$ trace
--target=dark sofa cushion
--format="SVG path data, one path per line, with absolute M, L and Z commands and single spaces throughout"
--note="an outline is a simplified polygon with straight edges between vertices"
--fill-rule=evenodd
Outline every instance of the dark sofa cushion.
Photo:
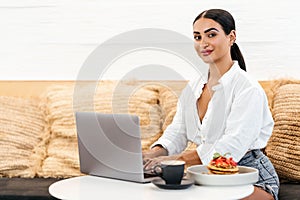
M 49 194 L 48 189 L 51 184 L 61 179 L 47 178 L 0 178 L 0 199 L 11 200 L 57 200 Z
M 288 183 L 281 183 L 279 193 L 279 200 L 299 200 L 300 198 L 300 183 L 290 183 L 286 182 Z

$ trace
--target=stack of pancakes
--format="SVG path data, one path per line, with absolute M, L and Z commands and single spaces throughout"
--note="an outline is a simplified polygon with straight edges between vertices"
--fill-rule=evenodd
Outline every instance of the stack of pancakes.
M 213 160 L 211 160 L 209 164 L 207 166 L 208 169 L 211 174 L 223 174 L 221 175 L 228 174 L 234 174 L 238 173 L 239 170 L 236 162 L 233 161 L 232 157 L 228 158 L 219 154 L 215 154 Z M 216 155 L 218 156 L 215 156 Z

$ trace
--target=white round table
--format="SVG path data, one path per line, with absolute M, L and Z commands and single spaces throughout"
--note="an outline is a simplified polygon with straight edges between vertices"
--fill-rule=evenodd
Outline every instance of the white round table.
M 169 190 L 161 189 L 150 183 L 144 184 L 124 181 L 92 176 L 83 176 L 66 179 L 53 183 L 49 188 L 49 193 L 53 196 L 60 199 L 77 200 L 95 199 L 100 199 L 100 197 L 104 197 L 112 199 L 133 200 L 193 200 L 197 199 L 210 200 L 220 199 L 225 200 L 240 199 L 250 195 L 254 189 L 254 185 L 248 185 L 224 187 L 218 186 L 205 186 L 193 185 L 187 189 L 179 190 Z

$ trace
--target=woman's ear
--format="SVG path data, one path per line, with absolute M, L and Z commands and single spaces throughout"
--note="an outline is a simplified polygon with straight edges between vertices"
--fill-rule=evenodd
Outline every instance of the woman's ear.
M 230 44 L 231 46 L 235 43 L 236 39 L 236 31 L 235 30 L 231 30 L 231 32 L 229 34 L 230 40 Z

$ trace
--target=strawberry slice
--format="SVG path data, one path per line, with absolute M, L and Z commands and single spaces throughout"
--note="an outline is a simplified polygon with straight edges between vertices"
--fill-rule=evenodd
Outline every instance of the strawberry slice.
M 223 155 L 222 155 L 218 153 L 215 153 L 213 157 L 213 161 L 212 159 L 211 164 L 217 167 L 224 168 L 229 168 L 236 167 L 237 165 L 237 164 L 233 159 L 232 157 L 227 158 L 226 155 L 230 154 L 231 153 L 227 153 Z

